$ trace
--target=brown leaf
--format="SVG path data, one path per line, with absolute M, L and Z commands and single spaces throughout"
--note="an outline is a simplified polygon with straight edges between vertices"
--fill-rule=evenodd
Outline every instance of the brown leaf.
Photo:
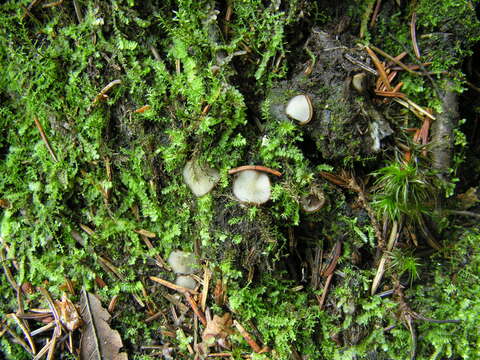
M 81 301 L 81 315 L 84 322 L 80 347 L 80 360 L 128 360 L 127 354 L 123 352 L 119 354 L 119 350 L 124 346 L 118 331 L 111 329 L 107 322 L 111 317 L 109 313 L 102 307 L 100 301 L 93 295 L 83 290 Z
M 55 306 L 60 316 L 60 321 L 69 331 L 73 331 L 83 325 L 83 322 L 75 306 L 67 297 L 65 293 L 64 293 L 61 301 L 55 301 Z
M 207 320 L 207 325 L 203 333 L 202 338 L 203 342 L 207 344 L 208 347 L 212 346 L 218 341 L 222 344 L 226 344 L 226 340 L 229 335 L 233 333 L 232 325 L 232 321 L 231 314 L 227 313 L 221 317 L 214 314 L 213 320 Z

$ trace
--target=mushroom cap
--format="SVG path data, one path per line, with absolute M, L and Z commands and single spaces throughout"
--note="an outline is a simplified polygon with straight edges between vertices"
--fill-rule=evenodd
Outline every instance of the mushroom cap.
M 319 210 L 324 206 L 325 202 L 325 197 L 323 193 L 324 192 L 314 192 L 302 198 L 300 202 L 302 206 L 302 209 L 307 213 L 311 213 L 315 212 Z
M 191 160 L 186 163 L 183 172 L 184 181 L 195 195 L 195 196 L 200 197 L 206 194 L 211 191 L 218 181 L 220 176 L 218 170 L 208 167 L 200 167 L 195 161 Z
M 175 274 L 191 274 L 195 271 L 195 267 L 198 263 L 196 258 L 194 254 L 189 252 L 180 251 L 176 250 L 171 252 L 169 258 L 168 256 L 167 262 L 170 266 Z
M 175 282 L 176 285 L 181 286 L 185 288 L 192 289 L 192 290 L 196 288 L 197 282 L 189 276 L 182 275 L 178 275 Z
M 303 95 L 297 95 L 290 99 L 286 106 L 285 111 L 288 116 L 293 119 L 297 121 L 302 125 L 304 125 L 311 121 L 313 114 L 313 107 L 310 96 L 301 94 Z
M 267 202 L 270 198 L 271 187 L 269 178 L 267 174 L 254 170 L 246 170 L 239 173 L 234 180 L 233 185 L 233 192 L 237 199 L 243 202 L 257 204 L 261 204 Z

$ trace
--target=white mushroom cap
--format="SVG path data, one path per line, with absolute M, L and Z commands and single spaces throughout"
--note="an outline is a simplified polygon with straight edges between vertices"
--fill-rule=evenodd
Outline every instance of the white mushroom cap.
M 196 285 L 197 285 L 196 281 L 189 276 L 182 275 L 178 275 L 176 279 L 175 284 L 189 289 L 195 289 Z
M 253 170 L 246 170 L 239 173 L 236 177 L 233 183 L 233 192 L 237 199 L 243 202 L 257 204 L 261 204 L 267 202 L 270 198 L 270 180 L 267 174 Z
M 191 274 L 195 271 L 195 267 L 198 263 L 193 253 L 180 251 L 172 251 L 168 258 L 167 262 L 170 266 L 175 274 Z
M 310 97 L 307 95 L 297 95 L 291 99 L 287 104 L 285 110 L 286 114 L 291 118 L 297 121 L 302 125 L 307 124 L 312 119 L 313 113 L 313 106 Z
M 219 174 L 218 170 L 211 168 L 201 168 L 197 163 L 191 160 L 186 163 L 183 172 L 184 181 L 196 196 L 199 197 L 204 195 L 211 191 L 214 186 L 215 186 L 219 179 Z

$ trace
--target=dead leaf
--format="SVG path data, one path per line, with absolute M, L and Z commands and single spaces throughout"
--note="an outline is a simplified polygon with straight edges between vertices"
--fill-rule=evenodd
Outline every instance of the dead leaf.
M 75 306 L 67 297 L 65 293 L 64 293 L 61 301 L 55 301 L 55 306 L 60 316 L 60 321 L 69 331 L 73 331 L 83 325 L 83 322 Z
M 83 290 L 81 301 L 81 315 L 84 322 L 80 347 L 80 360 L 128 360 L 127 354 L 123 352 L 119 354 L 119 350 L 124 346 L 118 331 L 111 329 L 107 322 L 111 317 L 109 313 L 102 307 L 100 301 L 93 295 Z
M 464 193 L 457 195 L 458 205 L 461 209 L 468 209 L 472 207 L 477 203 L 479 202 L 479 199 L 477 195 L 477 189 L 472 187 L 473 188 L 470 188 Z
M 228 347 L 227 341 L 227 337 L 233 333 L 232 324 L 233 324 L 231 314 L 227 313 L 221 317 L 214 314 L 213 320 L 207 319 L 207 325 L 203 333 L 202 338 L 203 342 L 207 344 L 208 347 L 213 346 L 217 342 L 224 347 Z

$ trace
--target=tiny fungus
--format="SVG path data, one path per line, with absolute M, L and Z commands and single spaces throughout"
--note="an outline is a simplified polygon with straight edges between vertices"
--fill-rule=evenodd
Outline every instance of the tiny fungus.
M 367 88 L 367 76 L 366 74 L 362 72 L 363 73 L 358 73 L 353 76 L 352 81 L 352 85 L 354 89 L 358 92 L 362 94 L 366 92 Z
M 196 258 L 194 254 L 189 252 L 180 251 L 172 251 L 167 261 L 170 266 L 175 274 L 191 274 L 195 271 L 195 267 L 198 263 Z
M 200 197 L 210 192 L 219 180 L 219 173 L 216 169 L 208 167 L 202 167 L 196 162 L 191 160 L 186 163 L 183 172 L 184 182 L 185 182 L 195 195 L 195 196 Z
M 300 203 L 304 212 L 305 211 L 307 213 L 311 213 L 315 212 L 319 210 L 324 206 L 325 202 L 325 197 L 322 191 L 314 189 L 309 195 L 302 197 Z
M 254 204 L 261 204 L 267 202 L 270 198 L 271 187 L 269 178 L 266 173 L 254 170 L 245 170 L 238 173 L 233 183 L 233 192 L 237 199 L 242 202 Z
M 191 289 L 192 290 L 196 288 L 197 282 L 189 276 L 183 275 L 178 275 L 175 282 L 176 285 L 181 286 L 185 288 Z
M 304 125 L 311 121 L 313 114 L 313 105 L 311 100 L 309 96 L 301 94 L 303 95 L 297 95 L 290 99 L 286 106 L 285 111 L 288 116 L 293 119 L 299 122 L 300 125 Z

